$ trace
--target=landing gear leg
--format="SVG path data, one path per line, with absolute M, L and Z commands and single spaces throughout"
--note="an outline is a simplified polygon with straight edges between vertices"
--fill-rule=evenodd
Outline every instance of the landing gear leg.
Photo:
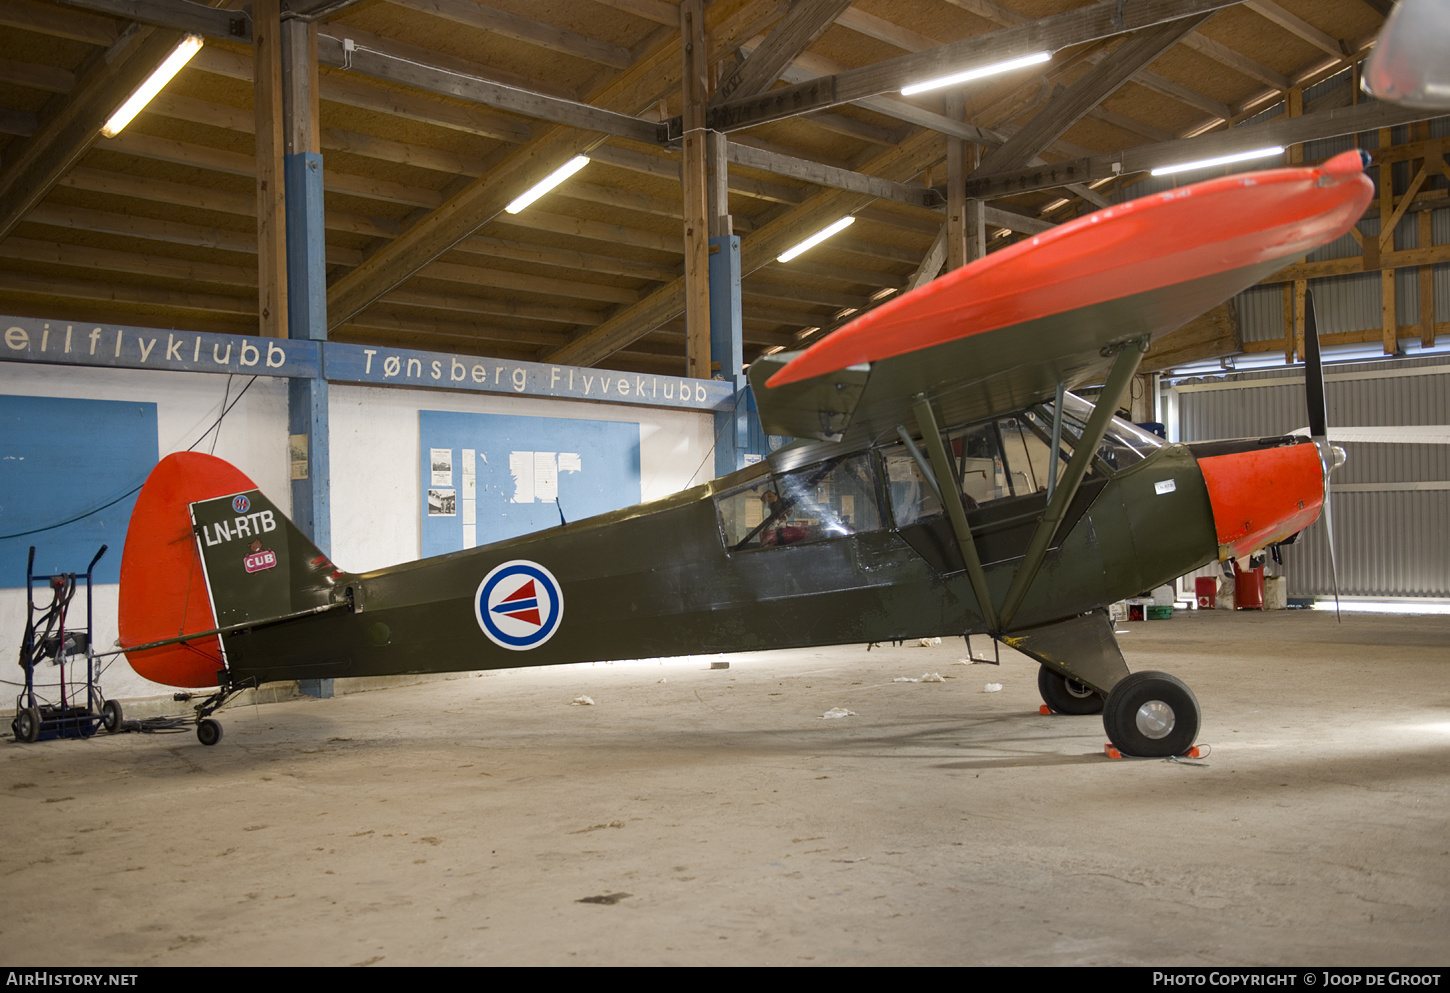
M 217 692 L 208 697 L 195 707 L 197 718 L 197 738 L 203 746 L 215 746 L 223 736 L 222 724 L 209 716 L 219 709 L 232 697 L 249 686 L 232 683 L 223 683 Z
M 1113 633 L 1113 625 L 1105 610 L 1097 610 L 1063 621 L 1006 635 L 1002 639 L 1007 645 L 1042 663 L 1038 681 L 1039 690 L 1047 706 L 1056 713 L 1082 715 L 1100 713 L 1103 706 L 1102 700 L 1118 681 L 1128 676 L 1129 672 Z

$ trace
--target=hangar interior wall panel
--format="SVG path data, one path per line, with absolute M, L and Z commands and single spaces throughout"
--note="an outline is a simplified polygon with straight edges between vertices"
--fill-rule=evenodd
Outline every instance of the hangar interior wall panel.
M 1450 445 L 1336 442 L 1346 448 L 1347 463 L 1334 474 L 1332 511 L 1340 592 L 1345 595 L 1450 598 Z M 1336 426 L 1450 425 L 1450 358 L 1432 358 L 1328 366 L 1326 388 L 1331 440 Z M 1235 375 L 1222 380 L 1207 381 L 1227 388 L 1197 389 L 1186 383 L 1176 387 L 1179 437 L 1185 442 L 1242 437 L 1266 437 L 1288 433 L 1307 424 L 1302 369 Z M 1334 590 L 1323 517 L 1283 552 L 1289 596 L 1331 596 Z M 1217 575 L 1217 568 L 1200 571 L 1197 575 Z
M 641 489 L 644 500 L 657 499 L 712 476 L 713 419 L 709 412 L 513 397 L 334 384 L 330 391 L 331 473 L 334 559 L 345 568 L 360 571 L 417 559 L 420 545 L 418 502 L 419 411 L 424 408 L 633 422 L 639 424 Z M 178 372 L 0 363 L 0 395 L 154 403 L 157 454 L 164 456 L 203 440 L 196 450 L 211 451 L 241 468 L 285 511 L 290 513 L 286 380 Z M 118 658 L 102 678 L 106 693 L 119 699 L 171 694 L 174 690 L 144 680 Z M 18 647 L 26 618 L 24 589 L 0 589 L 0 638 Z M 117 585 L 96 585 L 94 635 L 98 644 L 112 644 L 116 638 Z M 246 391 L 213 435 L 205 433 L 245 387 Z M 23 576 L 24 558 L 0 566 Z M 107 552 L 119 562 L 120 546 Z

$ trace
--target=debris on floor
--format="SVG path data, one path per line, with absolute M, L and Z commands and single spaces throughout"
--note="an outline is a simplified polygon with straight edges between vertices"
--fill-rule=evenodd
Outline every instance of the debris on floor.
M 582 695 L 575 698 L 571 701 L 571 705 L 578 706 L 593 706 L 595 702 L 588 695 Z
M 992 693 L 1001 691 L 1004 686 L 1000 683 L 987 683 L 984 688 L 984 692 Z
M 822 719 L 830 719 L 843 718 L 849 716 L 858 716 L 855 712 L 839 707 L 831 709 L 822 715 Z

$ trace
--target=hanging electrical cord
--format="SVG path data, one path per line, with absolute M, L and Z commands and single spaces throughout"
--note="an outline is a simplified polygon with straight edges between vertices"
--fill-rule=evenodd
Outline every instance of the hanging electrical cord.
M 0 535 L 0 541 L 45 532 L 63 527 L 99 513 L 137 493 L 144 484 L 144 480 L 128 491 L 101 505 L 63 521 L 53 524 L 18 532 Z M 224 399 L 224 408 L 214 423 L 210 426 L 185 450 L 193 451 L 204 441 L 207 435 L 218 430 L 223 420 L 242 398 L 259 377 L 254 375 L 230 403 Z M 230 376 L 226 390 L 229 394 Z M 214 437 L 212 448 L 214 452 L 215 442 Z
M 232 385 L 233 375 L 229 373 L 224 393 L 222 418 L 230 408 L 228 402 L 230 394 L 230 386 Z M 216 444 L 219 438 L 220 431 L 219 430 L 221 420 L 220 417 L 212 429 L 212 441 L 209 449 L 208 454 L 214 455 Z

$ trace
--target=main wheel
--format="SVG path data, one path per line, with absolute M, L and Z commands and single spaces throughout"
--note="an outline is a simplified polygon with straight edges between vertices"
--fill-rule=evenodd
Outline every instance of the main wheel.
M 1056 672 L 1044 665 L 1039 669 L 1038 684 L 1040 695 L 1049 708 L 1058 713 L 1069 715 L 1088 715 L 1101 713 L 1105 704 L 1101 695 L 1084 684 Z
M 112 700 L 104 703 L 101 711 L 102 725 L 108 733 L 115 733 L 120 729 L 123 718 L 123 711 L 121 705 L 117 702 Z
M 221 740 L 223 732 L 222 726 L 216 720 L 208 718 L 200 721 L 197 726 L 197 735 L 200 742 L 206 746 L 214 746 Z
M 1200 728 L 1200 707 L 1193 692 L 1180 680 L 1166 673 L 1146 671 L 1129 674 L 1118 682 L 1108 695 L 1103 713 L 1104 726 L 1109 739 L 1123 754 L 1141 757 L 1166 757 L 1184 754 L 1194 743 Z
M 12 729 L 18 741 L 29 743 L 37 741 L 40 732 L 41 720 L 38 709 L 34 707 L 19 709 L 12 723 Z

